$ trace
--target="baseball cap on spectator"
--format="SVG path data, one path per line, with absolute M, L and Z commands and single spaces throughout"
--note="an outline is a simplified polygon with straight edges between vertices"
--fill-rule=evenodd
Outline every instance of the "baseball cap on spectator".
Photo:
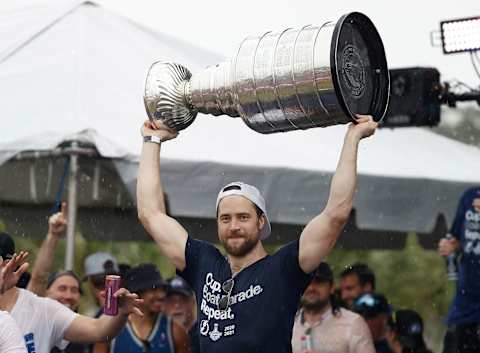
M 263 240 L 269 236 L 271 232 L 271 226 L 267 214 L 265 201 L 259 190 L 255 187 L 251 185 L 240 182 L 233 182 L 228 184 L 221 189 L 217 197 L 216 204 L 216 210 L 218 213 L 218 207 L 221 200 L 225 197 L 232 195 L 237 195 L 245 197 L 258 207 L 263 213 L 265 218 L 265 223 L 263 227 L 260 231 L 260 239 Z
M 394 313 L 393 324 L 393 328 L 397 335 L 397 337 L 401 344 L 408 348 L 413 349 L 423 348 L 426 346 L 423 337 L 423 321 L 420 315 L 415 311 L 405 309 L 407 310 L 399 310 Z
M 354 301 L 353 306 L 353 310 L 362 316 L 366 319 L 371 319 L 376 317 L 381 314 L 391 314 L 391 307 L 388 302 L 385 296 L 381 294 L 377 293 L 365 293 L 360 296 Z
M 118 263 L 115 257 L 109 253 L 101 252 L 97 252 L 90 255 L 85 259 L 84 264 L 85 279 L 91 276 L 111 274 L 115 274 L 119 273 L 119 268 Z
M 0 256 L 1 256 L 3 260 L 11 259 L 15 253 L 15 244 L 11 236 L 6 233 L 2 232 L 1 234 L 0 232 Z
M 165 287 L 163 288 L 167 289 L 168 284 L 162 277 L 160 273 L 155 264 L 145 263 L 131 268 L 126 272 L 123 284 L 125 288 L 132 292 L 140 293 L 147 290 Z
M 194 293 L 192 289 L 188 283 L 181 277 L 177 276 L 175 276 L 169 280 L 168 290 L 167 295 L 180 294 L 189 297 L 193 296 Z
M 315 269 L 312 275 L 312 280 L 317 282 L 326 283 L 330 283 L 332 284 L 334 280 L 333 275 L 333 273 L 328 263 L 324 262 L 321 262 L 319 266 Z

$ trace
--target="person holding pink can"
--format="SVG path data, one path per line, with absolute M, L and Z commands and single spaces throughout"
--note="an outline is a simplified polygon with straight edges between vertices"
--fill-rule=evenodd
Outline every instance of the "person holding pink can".
M 125 327 L 112 342 L 110 350 L 111 353 L 143 353 L 147 352 L 158 353 L 191 353 L 190 348 L 189 339 L 186 330 L 179 324 L 164 313 L 167 296 L 168 283 L 162 277 L 155 264 L 147 263 L 139 265 L 128 270 L 125 275 L 124 284 L 126 288 L 137 293 L 143 300 L 142 308 L 143 316 L 131 314 Z
M 49 352 L 55 346 L 61 349 L 69 342 L 78 342 L 89 343 L 109 340 L 116 336 L 126 323 L 128 316 L 132 313 L 143 315 L 139 307 L 143 301 L 136 294 L 130 293 L 126 288 L 120 288 L 114 295 L 119 301 L 118 315 L 114 316 L 103 315 L 97 319 L 75 313 L 64 305 L 53 299 L 40 297 L 24 289 L 13 287 L 5 291 L 0 297 L 0 310 L 9 312 L 19 328 L 28 352 Z M 13 239 L 8 234 L 2 234 L 3 239 L 0 243 L 0 253 L 2 258 L 15 259 L 15 245 Z M 25 271 L 28 266 L 25 262 L 26 255 L 22 252 L 20 262 L 24 263 L 19 267 L 21 271 Z

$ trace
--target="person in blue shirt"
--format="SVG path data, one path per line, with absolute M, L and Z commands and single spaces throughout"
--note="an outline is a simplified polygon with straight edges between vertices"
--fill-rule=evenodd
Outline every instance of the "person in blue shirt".
M 460 200 L 450 232 L 451 236 L 441 239 L 439 243 L 439 253 L 443 256 L 447 256 L 455 252 L 460 252 L 460 257 L 458 279 L 455 296 L 449 310 L 446 322 L 449 327 L 444 343 L 444 352 L 466 353 L 475 352 L 480 352 L 480 238 L 480 187 L 467 189 Z
M 130 315 L 126 324 L 122 330 L 112 342 L 110 348 L 110 353 L 190 353 L 190 348 L 188 336 L 186 330 L 180 325 L 174 322 L 171 318 L 164 314 L 168 283 L 164 281 L 155 265 L 153 264 L 141 264 L 126 271 L 124 282 L 125 287 L 135 291 L 143 301 L 142 308 L 143 315 Z
M 261 242 L 271 234 L 271 228 L 264 199 L 256 187 L 240 182 L 231 183 L 221 189 L 217 197 L 216 208 L 218 237 L 226 252 L 226 257 L 212 244 L 193 238 L 177 221 L 166 214 L 160 177 L 160 143 L 176 137 L 176 133 L 160 122 L 151 123 L 147 121 L 142 127 L 143 143 L 137 185 L 137 206 L 140 220 L 161 250 L 177 268 L 177 272 L 191 285 L 197 296 L 198 325 L 201 351 L 211 353 L 283 353 L 292 351 L 291 342 L 293 325 L 300 298 L 311 279 L 308 274 L 315 270 L 330 252 L 349 217 L 356 188 L 356 167 L 358 147 L 360 140 L 373 134 L 377 125 L 370 116 L 359 116 L 356 123 L 348 127 L 338 165 L 332 181 L 329 199 L 324 210 L 306 225 L 298 239 L 284 246 L 273 255 L 268 255 Z

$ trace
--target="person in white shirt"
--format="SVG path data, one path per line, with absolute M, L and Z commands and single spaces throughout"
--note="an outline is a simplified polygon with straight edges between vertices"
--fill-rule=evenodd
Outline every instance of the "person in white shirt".
M 0 353 L 26 353 L 26 348 L 19 329 L 17 325 L 9 313 L 0 310 Z M 26 254 L 21 254 L 17 256 L 13 256 L 7 260 L 4 261 L 3 257 L 6 254 L 0 253 L 0 299 L 3 295 L 3 294 L 17 282 L 21 275 L 29 265 L 20 266 L 17 270 L 18 265 L 25 259 Z M 5 239 L 2 233 L 2 238 L 0 241 Z
M 292 353 L 374 353 L 375 351 L 371 334 L 365 321 L 361 316 L 346 309 L 340 308 L 335 297 L 333 297 L 334 289 L 333 274 L 328 264 L 323 261 L 314 272 L 312 281 L 303 294 L 301 301 L 301 308 L 297 314 L 294 324 L 292 338 Z
M 4 311 L 0 311 L 0 352 L 5 353 L 26 353 L 26 349 L 23 338 L 18 327 L 13 319 L 10 314 Z
M 62 350 L 67 343 L 65 341 L 90 343 L 109 340 L 116 336 L 126 323 L 129 314 L 134 313 L 143 315 L 138 307 L 143 301 L 123 287 L 114 294 L 119 300 L 119 312 L 117 316 L 110 316 L 104 315 L 96 319 L 75 313 L 65 306 L 58 302 L 49 298 L 42 298 L 26 290 L 13 287 L 5 291 L 0 297 L 0 310 L 8 311 L 16 322 L 24 338 L 28 353 L 48 353 L 55 345 Z M 2 245 L 1 253 L 10 256 L 15 252 L 13 240 L 10 239 L 9 246 Z

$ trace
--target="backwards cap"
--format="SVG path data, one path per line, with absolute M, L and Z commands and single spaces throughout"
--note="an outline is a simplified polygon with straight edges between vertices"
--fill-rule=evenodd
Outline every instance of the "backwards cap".
M 271 227 L 270 222 L 267 215 L 265 201 L 263 197 L 257 188 L 251 185 L 240 182 L 232 182 L 221 189 L 217 197 L 216 204 L 216 210 L 218 213 L 218 207 L 221 200 L 225 197 L 233 195 L 237 195 L 242 196 L 246 198 L 256 205 L 263 213 L 265 218 L 265 223 L 263 227 L 260 231 L 260 239 L 263 240 L 269 236 L 271 232 Z

